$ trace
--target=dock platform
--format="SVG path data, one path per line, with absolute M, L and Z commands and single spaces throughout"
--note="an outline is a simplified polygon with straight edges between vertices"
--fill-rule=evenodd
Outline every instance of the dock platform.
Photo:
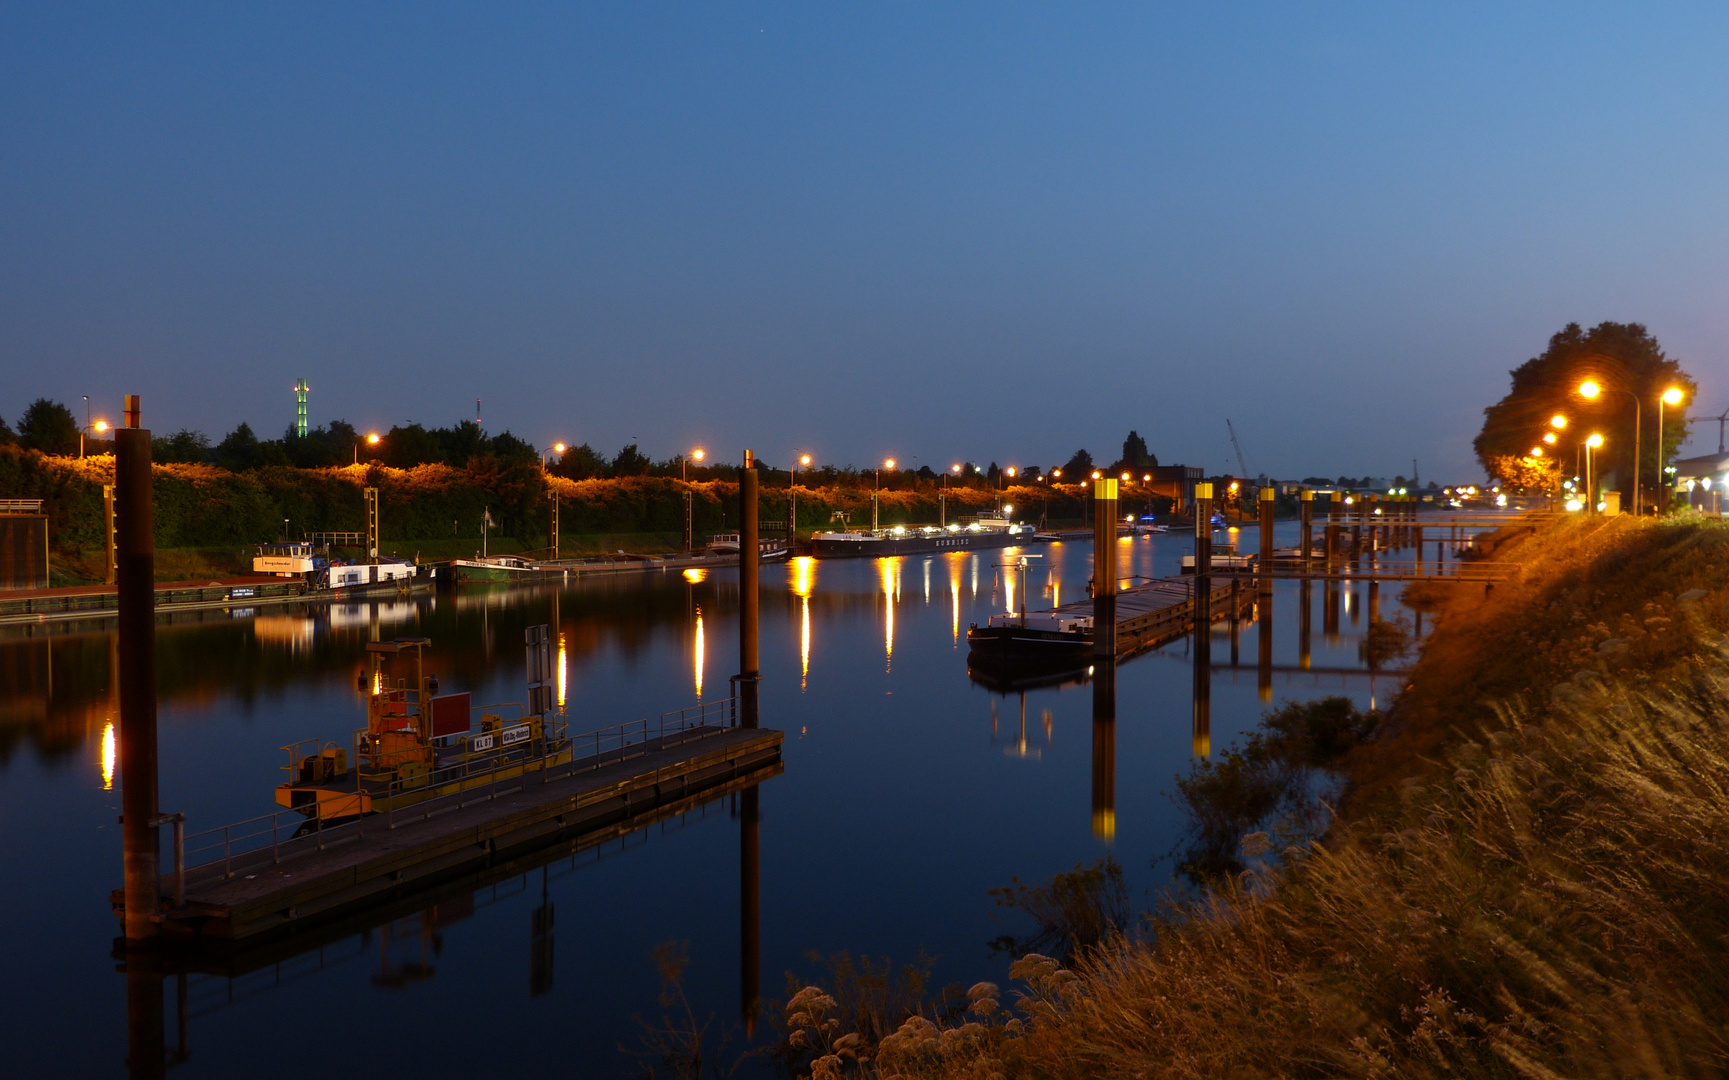
M 546 770 L 500 781 L 493 789 L 481 788 L 291 836 L 300 817 L 290 811 L 186 838 L 210 861 L 185 869 L 183 884 L 171 873 L 162 882 L 162 894 L 177 899 L 162 916 L 165 936 L 241 942 L 289 933 L 551 845 L 611 830 L 660 808 L 767 780 L 783 771 L 781 731 L 704 724 L 605 748 L 595 738 L 596 752 Z M 113 897 L 117 912 L 124 906 L 119 889 Z

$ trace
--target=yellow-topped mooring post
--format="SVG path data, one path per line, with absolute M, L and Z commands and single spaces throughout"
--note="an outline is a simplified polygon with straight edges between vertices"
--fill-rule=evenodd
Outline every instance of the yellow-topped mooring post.
M 759 566 L 760 552 L 758 519 L 759 497 L 759 479 L 753 452 L 746 449 L 740 474 L 740 532 L 739 536 L 740 630 L 739 720 L 740 727 L 757 728 L 759 723 Z
M 1118 573 L 1116 524 L 1118 492 L 1118 481 L 1112 478 L 1094 480 L 1094 563 L 1093 586 L 1094 610 L 1094 655 L 1099 658 L 1116 657 L 1116 627 L 1115 606 Z
M 118 642 L 125 914 L 125 938 L 140 942 L 160 935 L 160 880 L 158 826 L 158 789 L 154 563 L 151 432 L 139 426 L 139 397 L 126 395 L 127 426 L 115 431 L 116 528 L 118 603 Z
M 1195 540 L 1192 614 L 1194 633 L 1193 666 L 1193 714 L 1192 751 L 1198 757 L 1210 757 L 1210 584 L 1213 484 L 1205 482 L 1195 484 L 1194 502 Z
M 1274 526 L 1275 488 L 1264 487 L 1259 490 L 1259 545 L 1258 574 L 1259 592 L 1265 595 L 1271 593 L 1274 558 Z
M 1311 555 L 1313 535 L 1313 513 L 1314 491 L 1306 488 L 1300 491 L 1300 505 L 1299 568 L 1305 575 L 1311 571 Z

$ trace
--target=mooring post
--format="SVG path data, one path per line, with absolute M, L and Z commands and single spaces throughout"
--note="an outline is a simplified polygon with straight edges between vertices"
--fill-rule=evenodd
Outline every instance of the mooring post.
M 682 492 L 683 514 L 684 522 L 683 549 L 687 554 L 693 550 L 693 493 L 688 487 Z
M 946 492 L 939 492 L 939 528 L 946 528 Z
M 1118 481 L 1112 477 L 1093 481 L 1094 505 L 1094 571 L 1093 580 L 1094 618 L 1094 656 L 1100 658 L 1115 658 L 1117 646 L 1115 605 L 1118 573 L 1117 562 L 1116 514 L 1118 490 Z
M 1312 604 L 1312 582 L 1304 577 L 1299 586 L 1299 667 L 1307 671 L 1311 666 Z
M 1306 488 L 1301 490 L 1299 497 L 1300 521 L 1300 547 L 1299 564 L 1301 572 L 1306 576 L 1311 570 L 1311 558 L 1313 523 L 1313 507 L 1314 491 Z
M 1195 484 L 1193 501 L 1195 530 L 1193 617 L 1194 640 L 1193 657 L 1193 706 L 1192 751 L 1196 757 L 1210 757 L 1210 607 L 1211 527 L 1213 484 L 1199 481 Z
M 740 581 L 740 726 L 752 729 L 759 727 L 759 567 L 760 553 L 758 520 L 759 498 L 759 479 L 753 452 L 746 449 L 740 474 L 740 532 L 739 537 Z
M 873 532 L 879 528 L 879 494 L 874 491 L 871 495 L 871 527 Z
M 1339 550 L 1339 532 L 1343 509 L 1343 491 L 1335 491 L 1329 494 L 1327 525 L 1325 527 L 1325 551 L 1326 569 L 1330 574 L 1338 564 Z
M 1271 594 L 1273 583 L 1272 574 L 1274 567 L 1274 528 L 1275 488 L 1264 487 L 1259 490 L 1259 525 L 1258 592 L 1265 596 Z
M 154 563 L 151 432 L 140 427 L 138 395 L 125 396 L 126 426 L 115 431 L 116 464 L 118 620 L 124 873 L 125 937 L 134 942 L 159 936 L 160 893 L 158 818 L 158 788 L 154 598 Z

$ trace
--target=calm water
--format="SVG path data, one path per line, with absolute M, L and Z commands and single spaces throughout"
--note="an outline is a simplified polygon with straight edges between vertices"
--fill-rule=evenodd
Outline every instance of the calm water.
M 1126 867 L 1138 900 L 1171 883 L 1169 854 L 1181 840 L 1182 815 L 1166 795 L 1194 752 L 1190 641 L 1178 642 L 1124 663 L 1118 674 L 1113 823 L 1096 813 L 1092 693 L 1084 682 L 1000 694 L 968 678 L 965 627 L 1020 604 L 1010 551 L 874 561 L 802 561 L 762 569 L 762 723 L 786 730 L 785 774 L 760 786 L 762 996 L 785 998 L 786 973 L 820 974 L 806 953 L 844 950 L 903 960 L 934 954 L 937 984 L 1005 976 L 990 939 L 1031 929 L 995 910 L 987 891 L 1014 876 L 1037 880 L 1111 853 Z M 338 1061 L 341 1075 L 521 1075 L 524 1068 L 613 1077 L 638 1068 L 639 1018 L 660 1017 L 655 947 L 673 941 L 687 948 L 686 990 L 696 1013 L 740 1048 L 740 825 L 724 800 L 601 848 L 487 884 L 431 894 L 365 926 L 303 939 L 246 961 L 238 974 L 195 973 L 185 980 L 185 1054 L 173 1077 L 300 1077 Z M 524 627 L 555 623 L 573 731 L 603 726 L 726 695 L 737 664 L 737 576 L 713 572 L 703 580 L 604 581 L 566 590 L 476 591 L 388 603 L 205 616 L 159 633 L 161 802 L 197 830 L 270 810 L 286 742 L 315 737 L 344 744 L 365 713 L 356 682 L 369 636 L 428 635 L 444 692 L 468 689 L 487 702 L 522 699 Z M 5 962 L 0 999 L 10 1075 L 125 1075 L 126 977 L 116 973 L 108 892 L 120 882 L 119 794 L 109 778 L 111 635 L 36 626 L 0 636 L 0 851 L 10 887 L 0 893 Z M 1286 673 L 1298 665 L 1298 585 L 1279 583 L 1272 615 L 1275 701 L 1346 692 L 1364 704 L 1395 689 L 1396 678 Z M 1241 672 L 1214 672 L 1210 744 L 1220 749 L 1268 708 L 1256 686 L 1257 627 L 1242 627 Z M 1090 543 L 1033 546 L 1029 608 L 1085 596 Z M 1356 669 L 1367 596 L 1362 585 L 1344 607 L 1338 636 L 1324 633 L 1321 586 L 1313 588 L 1312 666 Z M 1173 575 L 1191 540 L 1177 536 L 1120 540 L 1124 577 Z M 167 980 L 168 1048 L 177 1049 L 177 984 Z M 1229 630 L 1214 629 L 1213 665 L 1231 663 Z

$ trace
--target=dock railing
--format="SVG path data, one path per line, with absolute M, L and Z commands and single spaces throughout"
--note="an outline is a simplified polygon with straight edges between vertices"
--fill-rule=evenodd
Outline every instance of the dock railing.
M 490 770 L 467 773 L 460 788 L 398 808 L 333 822 L 325 821 L 321 806 L 288 808 L 184 836 L 184 856 L 170 874 L 186 875 L 193 882 L 224 880 L 272 866 L 299 855 L 358 840 L 369 832 L 392 829 L 521 791 L 526 785 L 547 783 L 642 756 L 648 752 L 695 742 L 738 726 L 737 698 L 727 697 L 663 713 L 655 720 L 644 718 L 544 742 L 537 769 L 526 771 L 523 757 L 503 762 Z M 399 781 L 369 794 L 382 801 L 410 790 Z

